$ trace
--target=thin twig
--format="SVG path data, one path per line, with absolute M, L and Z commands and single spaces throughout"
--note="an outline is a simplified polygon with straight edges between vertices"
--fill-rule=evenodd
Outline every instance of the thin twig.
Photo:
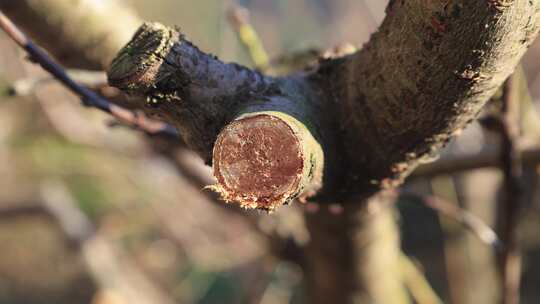
M 400 263 L 400 267 L 404 277 L 404 282 L 411 295 L 414 299 L 416 303 L 421 304 L 442 304 L 443 302 L 436 293 L 432 287 L 424 274 L 419 268 L 406 254 L 402 252 L 399 257 Z
M 503 287 L 503 303 L 508 304 L 518 304 L 520 297 L 519 291 L 521 276 L 521 251 L 517 233 L 518 221 L 520 211 L 524 204 L 524 192 L 521 184 L 523 164 L 518 146 L 520 131 L 520 112 L 519 108 L 520 104 L 519 95 L 516 96 L 516 83 L 513 75 L 505 82 L 503 93 L 501 115 L 499 118 L 500 125 L 501 149 L 500 159 L 501 163 L 501 168 L 504 174 L 504 181 L 502 197 L 502 203 L 500 207 L 499 218 L 499 227 L 500 235 L 504 244 L 503 249 L 499 256 L 499 260 Z
M 13 96 L 26 96 L 33 93 L 42 86 L 47 84 L 56 83 L 56 78 L 48 75 L 48 76 L 29 77 L 17 80 L 8 87 L 9 94 Z M 73 70 L 67 70 L 66 73 L 70 77 L 76 82 L 81 85 L 92 88 L 99 88 L 107 86 L 107 81 L 106 74 L 101 71 Z
M 500 248 L 501 244 L 496 232 L 491 228 L 481 219 L 467 210 L 461 208 L 455 204 L 448 202 L 441 198 L 434 196 L 424 196 L 408 193 L 402 193 L 399 195 L 403 198 L 409 198 L 415 201 L 419 201 L 427 207 L 442 215 L 452 219 L 461 224 L 479 238 L 484 243 L 495 248 Z
M 482 168 L 496 168 L 500 166 L 500 149 L 493 149 L 488 151 L 482 152 L 476 155 L 457 156 L 446 159 L 441 159 L 435 162 L 421 166 L 413 172 L 409 179 L 409 180 L 417 178 L 429 178 L 441 175 L 454 174 Z M 516 147 L 522 157 L 523 163 L 533 166 L 540 164 L 540 145 L 531 145 L 533 146 Z
M 37 63 L 70 90 L 81 98 L 84 105 L 96 108 L 110 114 L 121 121 L 150 135 L 165 135 L 163 136 L 178 138 L 179 135 L 175 128 L 162 122 L 152 120 L 143 115 L 139 115 L 131 111 L 110 102 L 89 89 L 80 85 L 71 78 L 59 64 L 58 64 L 47 54 L 27 37 L 22 32 L 7 16 L 0 11 L 0 27 L 22 48 L 27 52 L 31 60 Z
M 257 69 L 264 71 L 269 68 L 270 62 L 269 57 L 258 34 L 255 30 L 250 21 L 250 13 L 246 8 L 239 6 L 233 6 L 228 12 L 228 19 L 230 24 L 231 24 L 237 35 L 239 40 L 243 46 L 248 51 L 251 60 Z

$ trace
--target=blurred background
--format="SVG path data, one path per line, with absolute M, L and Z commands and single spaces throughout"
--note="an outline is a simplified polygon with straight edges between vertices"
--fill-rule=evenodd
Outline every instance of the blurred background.
M 40 69 L 25 60 L 25 56 L 4 33 L 0 33 L 0 211 L 0 303 L 94 303 L 257 303 L 266 304 L 305 303 L 302 266 L 290 261 L 284 261 L 275 255 L 274 240 L 288 238 L 301 245 L 309 239 L 298 212 L 303 206 L 285 208 L 272 215 L 251 212 L 247 217 L 243 212 L 216 202 L 214 197 L 202 187 L 209 183 L 208 170 L 196 156 L 184 150 L 166 151 L 157 143 L 128 128 L 112 127 L 108 116 L 82 107 L 76 97 L 52 81 L 13 95 L 14 83 L 46 77 Z M 249 9 L 251 22 L 271 58 L 312 49 L 321 51 L 348 43 L 361 47 L 384 18 L 386 1 L 378 0 L 130 0 L 125 2 L 143 19 L 177 26 L 202 50 L 218 55 L 221 59 L 251 65 L 250 57 L 227 17 L 229 8 L 240 5 Z M 494 250 L 459 222 L 413 200 L 401 199 L 398 204 L 403 249 L 443 303 L 496 303 L 500 297 Z M 498 168 L 486 168 L 453 173 L 414 176 L 405 186 L 406 191 L 420 195 L 434 195 L 473 213 L 490 226 L 496 227 L 498 193 L 503 176 Z M 523 247 L 523 266 L 522 303 L 540 303 L 540 201 L 538 195 L 538 166 L 528 162 L 525 172 L 526 210 L 520 220 L 519 234 Z M 532 98 L 523 117 L 523 140 L 533 145 L 540 140 L 540 120 L 536 120 L 536 108 L 540 99 L 540 43 L 536 43 L 526 55 L 523 66 Z M 497 136 L 474 122 L 445 151 L 437 161 L 490 154 L 498 144 Z M 45 213 L 35 205 L 47 207 Z

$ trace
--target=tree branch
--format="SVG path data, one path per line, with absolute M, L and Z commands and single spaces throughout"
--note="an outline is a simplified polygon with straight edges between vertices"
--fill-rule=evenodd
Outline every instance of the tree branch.
M 151 111 L 177 127 L 187 145 L 209 162 L 214 158 L 214 174 L 220 183 L 214 187 L 225 200 L 238 202 L 243 207 L 270 210 L 287 203 L 299 196 L 313 193 L 320 187 L 324 162 L 320 135 L 321 121 L 318 117 L 318 99 L 307 82 L 299 76 L 284 78 L 270 78 L 236 64 L 225 64 L 215 57 L 202 52 L 175 30 L 156 23 L 146 23 L 141 27 L 132 40 L 119 54 L 113 62 L 108 75 L 110 84 L 132 95 L 145 96 Z
M 540 1 L 521 0 L 505 1 L 505 6 L 499 6 L 500 1 L 414 1 L 390 1 L 383 24 L 361 51 L 351 56 L 324 64 L 317 75 L 338 106 L 347 161 L 346 180 L 350 181 L 344 188 L 353 192 L 369 192 L 398 185 L 417 165 L 428 160 L 475 117 L 480 109 L 515 68 L 524 53 L 538 33 Z
M 326 197 L 338 202 L 352 201 L 341 215 L 322 213 L 305 215 L 311 239 L 305 253 L 310 300 L 314 303 L 351 303 L 360 299 L 381 303 L 408 302 L 400 275 L 393 272 L 399 261 L 399 239 L 391 209 L 377 203 L 374 194 L 382 189 L 396 187 L 419 163 L 424 162 L 470 121 L 515 67 L 538 31 L 539 1 L 515 0 L 503 8 L 493 4 L 499 2 L 459 0 L 444 2 L 391 1 L 387 10 L 388 14 L 380 29 L 360 52 L 346 57 L 326 60 L 315 70 L 286 77 L 270 78 L 234 64 L 225 64 L 196 48 L 176 31 L 157 24 L 145 24 L 114 61 L 109 74 L 110 83 L 131 94 L 146 96 L 155 106 L 154 111 L 181 130 L 187 144 L 208 161 L 213 157 L 214 171 L 224 198 L 234 200 L 244 206 L 271 209 L 302 193 L 304 187 L 322 179 L 311 180 L 305 162 L 308 150 L 299 144 L 307 138 L 323 154 L 310 158 L 316 177 L 323 174 L 322 195 L 314 199 L 323 201 Z M 294 130 L 296 122 L 307 132 L 302 134 Z M 275 193 L 289 197 L 281 200 L 268 194 Z M 261 116 L 267 110 L 280 115 Z M 245 120 L 246 107 L 251 116 Z M 282 119 L 284 113 L 294 120 Z M 299 178 L 309 183 L 295 183 Z
M 288 77 L 270 78 L 235 64 L 225 64 L 199 50 L 176 31 L 157 24 L 145 24 L 114 61 L 109 74 L 110 83 L 131 94 L 146 96 L 164 119 L 179 128 L 189 146 L 194 149 L 207 161 L 211 160 L 215 143 L 220 131 L 243 114 L 245 108 L 250 108 L 249 112 L 270 111 L 289 114 L 306 127 L 325 154 L 315 159 L 317 164 L 324 162 L 323 190 L 335 200 L 337 194 L 348 196 L 356 194 L 366 197 L 380 189 L 397 186 L 419 163 L 424 162 L 472 119 L 487 100 L 513 70 L 538 31 L 538 1 L 516 0 L 504 7 L 494 7 L 487 1 L 472 2 L 463 0 L 429 5 L 422 1 L 392 2 L 383 25 L 363 50 L 351 56 L 326 61 L 312 74 L 298 74 Z M 248 186 L 231 187 L 221 178 L 218 189 L 226 188 L 224 198 L 239 201 L 246 197 L 253 197 L 240 205 L 249 206 L 259 196 L 264 201 L 266 194 L 253 192 Z M 264 169 L 247 172 L 233 168 L 236 181 L 246 177 L 250 180 L 264 181 L 269 188 L 279 188 L 285 185 L 257 175 L 269 174 Z M 266 149 L 266 145 L 259 135 L 250 149 Z M 301 193 L 304 187 L 298 187 L 291 198 Z M 292 169 L 287 175 L 289 180 L 294 180 Z M 292 149 L 285 152 L 292 156 L 298 150 Z M 345 154 L 336 156 L 335 150 Z M 227 164 L 235 167 L 236 162 Z M 277 205 L 290 199 L 283 199 Z

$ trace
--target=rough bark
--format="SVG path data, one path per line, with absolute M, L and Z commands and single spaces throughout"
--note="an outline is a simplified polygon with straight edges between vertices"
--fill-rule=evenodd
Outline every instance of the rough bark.
M 395 1 L 390 2 L 385 20 L 379 29 L 361 51 L 338 62 L 332 61 L 325 65 L 320 73 L 338 108 L 347 161 L 347 189 L 364 193 L 394 186 L 399 183 L 420 163 L 429 159 L 470 121 L 474 119 L 480 109 L 507 77 L 512 73 L 520 59 L 537 34 L 540 2 L 524 0 L 502 1 Z

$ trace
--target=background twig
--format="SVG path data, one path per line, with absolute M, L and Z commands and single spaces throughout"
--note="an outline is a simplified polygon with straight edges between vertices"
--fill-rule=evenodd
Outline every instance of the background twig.
M 520 131 L 520 101 L 516 91 L 517 82 L 514 80 L 514 76 L 510 76 L 504 85 L 503 92 L 501 114 L 499 118 L 500 126 L 499 131 L 501 139 L 501 152 L 500 156 L 501 166 L 504 176 L 504 183 L 502 197 L 502 202 L 500 206 L 499 227 L 500 233 L 504 246 L 499 258 L 500 268 L 502 277 L 503 291 L 503 303 L 508 304 L 518 304 L 520 297 L 519 293 L 521 273 L 521 251 L 517 233 L 519 213 L 525 203 L 523 201 L 524 197 L 521 182 L 523 167 L 522 159 L 518 146 Z
M 461 208 L 455 204 L 444 200 L 445 199 L 435 196 L 425 196 L 408 193 L 401 193 L 399 197 L 418 201 L 441 215 L 449 218 L 463 225 L 467 229 L 475 235 L 484 243 L 495 248 L 499 248 L 500 244 L 500 240 L 495 231 L 491 228 L 478 217 L 466 210 Z
M 250 21 L 250 12 L 245 8 L 237 5 L 230 8 L 228 12 L 228 18 L 229 22 L 236 33 L 241 44 L 247 51 L 251 60 L 256 68 L 263 71 L 269 68 L 270 62 L 269 57 L 258 34 L 253 27 Z
M 85 105 L 96 108 L 110 114 L 121 121 L 137 129 L 139 129 L 150 135 L 164 135 L 168 137 L 178 137 L 178 133 L 175 128 L 164 123 L 152 120 L 116 105 L 112 104 L 89 89 L 78 84 L 54 61 L 41 49 L 23 34 L 12 21 L 0 11 L 0 27 L 22 48 L 29 54 L 31 60 L 37 63 L 53 76 L 65 86 L 80 97 Z

